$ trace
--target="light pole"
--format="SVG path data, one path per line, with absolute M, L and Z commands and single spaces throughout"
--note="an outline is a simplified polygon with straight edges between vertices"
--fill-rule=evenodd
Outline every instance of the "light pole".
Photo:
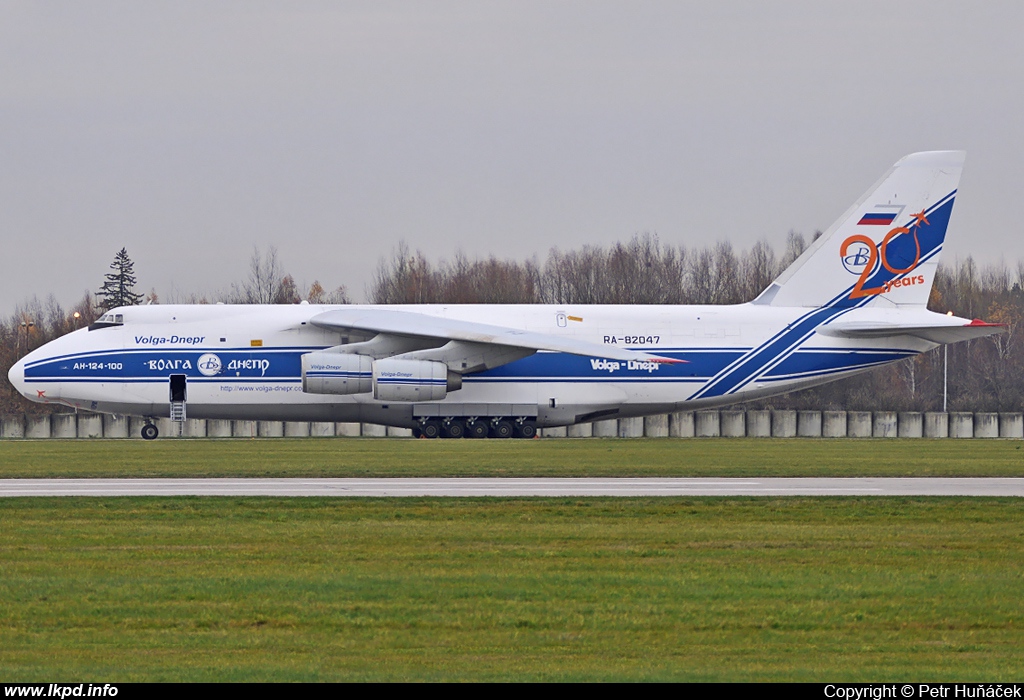
M 943 385 L 943 413 L 947 413 L 947 398 L 948 376 L 948 344 L 943 346 L 944 352 L 944 362 Z
M 30 329 L 34 327 L 34 322 L 30 320 L 26 319 L 20 322 L 20 329 L 22 330 L 25 337 L 25 354 L 27 354 L 29 341 L 28 340 L 28 336 Z M 18 346 L 19 358 L 21 355 L 20 337 Z

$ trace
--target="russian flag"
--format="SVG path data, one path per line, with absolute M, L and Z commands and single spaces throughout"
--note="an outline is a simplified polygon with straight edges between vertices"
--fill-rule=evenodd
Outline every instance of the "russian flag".
M 869 225 L 886 226 L 891 225 L 904 208 L 902 205 L 875 205 L 872 209 L 864 214 L 856 225 Z
M 890 225 L 896 217 L 896 213 L 867 213 L 859 220 L 857 225 Z

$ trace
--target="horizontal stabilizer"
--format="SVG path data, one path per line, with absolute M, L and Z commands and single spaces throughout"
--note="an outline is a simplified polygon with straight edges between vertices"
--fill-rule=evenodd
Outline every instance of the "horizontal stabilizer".
M 333 330 L 354 330 L 411 337 L 435 338 L 563 353 L 599 358 L 627 361 L 643 361 L 659 363 L 680 363 L 686 360 L 663 357 L 644 352 L 590 342 L 574 338 L 539 333 L 512 328 L 446 318 L 419 313 L 369 307 L 354 307 L 327 311 L 310 319 L 310 323 L 316 326 Z
M 899 336 L 911 336 L 940 344 L 945 344 L 985 337 L 1006 331 L 1006 324 L 989 323 L 976 319 L 967 324 L 919 325 L 905 325 L 893 323 L 858 322 L 832 323 L 818 330 L 822 334 L 851 338 L 879 338 Z

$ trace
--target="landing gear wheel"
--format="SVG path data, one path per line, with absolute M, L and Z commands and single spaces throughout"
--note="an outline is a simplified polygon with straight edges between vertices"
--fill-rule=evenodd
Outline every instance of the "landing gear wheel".
M 148 440 L 153 440 L 157 438 L 159 434 L 158 428 L 154 424 L 150 423 L 146 423 L 141 429 L 141 435 L 143 439 Z
M 412 437 L 418 439 L 422 437 L 423 436 L 422 431 L 420 428 L 412 428 Z
M 464 437 L 466 430 L 465 424 L 460 421 L 453 420 L 446 425 L 443 432 L 443 437 L 450 438 L 460 438 Z
M 531 422 L 525 422 L 515 427 L 515 436 L 519 438 L 531 439 L 535 437 L 537 433 L 537 429 L 535 424 Z
M 441 423 L 438 421 L 426 421 L 420 430 L 421 434 L 424 438 L 433 439 L 437 438 L 441 435 L 442 429 Z
M 500 420 L 491 427 L 490 432 L 492 438 L 511 438 L 514 434 L 514 427 L 511 421 L 505 420 Z
M 477 420 L 467 426 L 466 431 L 466 436 L 470 438 L 476 438 L 476 439 L 488 437 L 489 428 L 486 422 L 481 420 Z

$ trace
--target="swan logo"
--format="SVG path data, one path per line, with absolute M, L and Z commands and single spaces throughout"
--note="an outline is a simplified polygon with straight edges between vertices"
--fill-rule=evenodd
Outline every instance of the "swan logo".
M 221 359 L 215 354 L 208 353 L 200 356 L 197 363 L 198 371 L 205 376 L 214 376 L 220 374 L 223 368 Z
M 860 275 L 871 260 L 871 253 L 868 247 L 862 242 L 856 242 L 860 245 L 851 246 L 841 258 L 844 268 L 850 273 L 856 275 Z

